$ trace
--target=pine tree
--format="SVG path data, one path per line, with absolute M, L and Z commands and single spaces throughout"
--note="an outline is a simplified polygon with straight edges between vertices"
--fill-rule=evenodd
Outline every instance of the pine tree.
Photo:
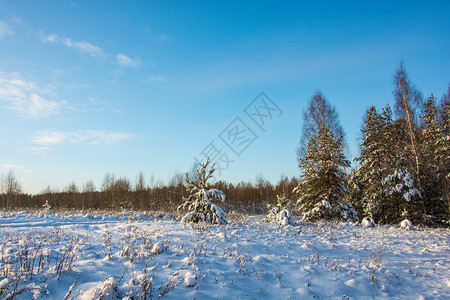
M 380 115 L 373 106 L 367 110 L 364 125 L 361 131 L 363 136 L 363 141 L 360 146 L 361 148 L 361 155 L 355 159 L 359 162 L 359 168 L 353 175 L 352 182 L 358 182 L 361 204 L 365 215 L 380 223 L 385 223 L 389 214 L 388 210 L 392 204 L 387 201 L 384 193 L 385 187 L 384 180 L 389 174 L 393 173 L 398 163 L 398 158 L 395 154 L 400 152 L 400 145 L 396 143 L 397 129 L 394 125 L 392 118 L 392 112 L 389 105 L 386 106 Z
M 356 159 L 359 163 L 359 169 L 353 173 L 351 182 L 357 184 L 359 196 L 365 216 L 372 218 L 378 223 L 396 223 L 402 218 L 402 214 L 405 210 L 411 215 L 416 212 L 417 196 L 419 192 L 415 188 L 407 167 L 409 159 L 408 152 L 404 152 L 407 145 L 404 138 L 405 134 L 404 120 L 393 120 L 390 106 L 386 105 L 381 114 L 377 113 L 375 107 L 370 107 L 366 113 L 364 128 L 362 129 L 363 139 L 360 156 Z
M 363 135 L 363 141 L 360 146 L 361 148 L 361 155 L 356 159 L 359 163 L 359 168 L 353 176 L 358 178 L 361 191 L 361 198 L 364 215 L 378 220 L 383 213 L 383 181 L 386 170 L 387 145 L 385 139 L 385 127 L 387 120 L 381 115 L 377 113 L 375 107 L 371 106 L 366 113 L 364 128 L 361 130 Z
M 447 207 L 444 193 L 442 183 L 445 182 L 445 178 L 440 178 L 441 173 L 440 170 L 445 168 L 446 162 L 440 157 L 442 152 L 441 147 L 445 145 L 445 139 L 439 124 L 435 97 L 431 95 L 425 104 L 423 114 L 421 117 L 425 126 L 421 131 L 420 136 L 421 160 L 423 164 L 422 169 L 422 176 L 421 180 L 423 189 L 424 209 L 428 220 L 432 222 L 441 221 L 447 217 Z
M 437 143 L 435 152 L 437 161 L 439 166 L 438 176 L 441 184 L 441 190 L 443 193 L 447 202 L 447 209 L 446 207 L 447 215 L 447 221 L 450 217 L 449 215 L 450 211 L 450 85 L 449 85 L 447 93 L 442 97 L 441 102 L 439 109 L 439 117 L 440 123 L 442 130 L 442 134 Z
M 188 213 L 182 218 L 182 222 L 187 222 L 194 223 L 205 222 L 211 224 L 227 224 L 226 213 L 217 205 L 212 202 L 217 201 L 225 201 L 225 195 L 222 191 L 215 189 L 208 189 L 207 181 L 211 178 L 215 170 L 213 164 L 207 173 L 207 169 L 210 162 L 207 160 L 204 164 L 200 164 L 200 169 L 197 169 L 196 178 L 191 179 L 188 173 L 186 173 L 186 179 L 187 186 L 186 188 L 189 195 L 187 198 L 183 198 L 184 203 L 179 206 L 178 210 L 188 209 Z
M 446 135 L 450 135 L 450 83 L 448 86 L 447 93 L 444 93 L 442 97 L 441 98 L 440 104 L 438 108 L 438 117 L 441 128 L 445 136 Z
M 352 206 L 343 199 L 347 196 L 349 192 L 346 179 L 345 168 L 350 166 L 350 162 L 344 157 L 343 150 L 342 136 L 336 137 L 328 126 L 321 126 L 316 135 L 312 136 L 307 146 L 307 154 L 299 158 L 299 166 L 302 170 L 301 181 L 295 190 L 299 196 L 297 203 L 305 221 L 313 221 L 322 219 L 329 220 L 357 220 L 358 218 Z

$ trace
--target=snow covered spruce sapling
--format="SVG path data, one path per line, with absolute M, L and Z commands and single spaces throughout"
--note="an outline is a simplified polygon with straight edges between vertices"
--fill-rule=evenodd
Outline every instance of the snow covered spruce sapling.
M 186 175 L 187 191 L 189 195 L 187 198 L 183 198 L 183 204 L 178 207 L 178 210 L 188 209 L 188 213 L 182 218 L 182 222 L 188 222 L 192 223 L 205 222 L 211 224 L 227 224 L 226 213 L 217 205 L 211 202 L 218 201 L 225 202 L 225 194 L 221 191 L 217 189 L 207 189 L 207 180 L 211 178 L 215 170 L 213 164 L 207 172 L 207 168 L 210 163 L 208 159 L 204 164 L 200 164 L 200 168 L 197 168 L 196 175 L 197 179 L 193 180 L 190 178 L 188 172 Z
M 46 200 L 45 204 L 42 205 L 43 208 L 47 211 L 51 209 L 53 207 L 49 204 L 48 200 Z
M 281 194 L 283 195 L 277 195 L 277 204 L 274 206 L 268 205 L 270 210 L 268 215 L 267 218 L 270 222 L 278 224 L 283 226 L 290 225 L 292 224 L 291 215 L 289 208 L 291 201 L 290 199 L 287 199 L 285 194 Z

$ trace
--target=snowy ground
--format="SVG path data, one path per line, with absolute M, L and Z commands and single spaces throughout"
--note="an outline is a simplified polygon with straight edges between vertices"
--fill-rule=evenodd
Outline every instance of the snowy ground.
M 19 299 L 41 298 L 48 299 L 88 299 L 157 298 L 161 296 L 168 299 L 343 299 L 386 298 L 421 299 L 450 298 L 450 253 L 448 229 L 417 229 L 410 231 L 391 226 L 372 228 L 343 224 L 339 225 L 309 224 L 281 227 L 264 223 L 260 217 L 235 218 L 226 226 L 186 226 L 168 217 L 159 218 L 136 214 L 126 216 L 34 213 L 0 213 L 0 298 L 10 298 L 15 296 Z

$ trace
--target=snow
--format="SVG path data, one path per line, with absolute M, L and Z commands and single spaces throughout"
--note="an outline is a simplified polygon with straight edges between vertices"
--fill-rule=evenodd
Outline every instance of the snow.
M 188 287 L 192 287 L 196 285 L 197 281 L 195 277 L 195 275 L 188 271 L 189 272 L 186 272 L 184 279 L 185 286 Z
M 151 253 L 155 254 L 159 254 L 159 253 L 163 252 L 163 248 L 160 242 L 158 242 L 154 244 L 152 248 Z
M 412 222 L 410 220 L 406 219 L 402 221 L 400 225 L 402 229 L 411 230 L 414 228 Z
M 361 225 L 364 227 L 375 227 L 375 224 L 372 218 L 368 217 L 364 217 L 361 223 Z
M 403 193 L 403 197 L 407 202 L 411 202 L 412 197 L 416 196 L 421 197 L 420 192 L 414 187 L 414 183 L 411 176 L 409 172 L 406 168 L 398 168 L 393 172 L 395 173 L 388 176 L 383 180 L 383 184 L 389 184 L 396 181 L 396 180 L 400 181 L 400 182 L 391 187 L 384 190 L 387 195 L 391 195 L 394 193 Z
M 286 226 L 291 224 L 291 215 L 289 211 L 285 209 L 278 213 L 276 217 L 278 224 L 283 225 L 281 226 Z
M 311 299 L 362 299 L 396 298 L 407 299 L 445 299 L 450 297 L 450 260 L 449 229 L 430 229 L 417 227 L 413 230 L 403 230 L 398 226 L 380 226 L 368 228 L 346 223 L 318 223 L 294 222 L 292 226 L 282 226 L 266 222 L 263 216 L 249 217 L 231 214 L 227 226 L 182 223 L 166 215 L 157 216 L 135 213 L 108 214 L 58 213 L 0 212 L 0 298 L 9 298 L 15 291 L 17 299 L 65 299 L 99 299 L 135 299 L 139 298 L 188 299 Z

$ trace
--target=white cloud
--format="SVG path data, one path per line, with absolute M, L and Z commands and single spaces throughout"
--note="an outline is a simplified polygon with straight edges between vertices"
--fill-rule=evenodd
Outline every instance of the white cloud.
M 103 50 L 99 47 L 92 44 L 86 41 L 75 41 L 69 38 L 62 38 L 55 34 L 50 34 L 46 35 L 41 32 L 40 31 L 39 36 L 41 41 L 47 43 L 61 44 L 70 48 L 73 48 L 79 51 L 87 54 L 93 57 L 105 56 L 106 55 Z
M 46 145 L 73 144 L 113 144 L 132 138 L 132 135 L 127 133 L 118 132 L 102 130 L 80 130 L 78 131 L 65 132 L 57 131 L 43 131 L 36 134 L 32 139 L 35 144 Z
M 88 42 L 84 41 L 71 41 L 73 40 L 67 38 L 63 40 L 63 44 L 69 47 L 74 48 L 80 51 L 88 54 L 92 56 L 92 57 L 103 56 L 105 55 L 102 49 L 97 46 L 93 45 Z
M 40 37 L 41 41 L 45 42 L 49 42 L 54 43 L 58 41 L 59 40 L 59 36 L 55 34 L 43 35 L 41 32 Z
M 8 23 L 4 21 L 0 21 L 0 38 L 5 38 L 7 36 L 13 35 L 14 33 L 14 32 L 11 27 Z
M 14 29 L 16 27 L 23 25 L 23 23 L 22 19 L 15 17 L 9 17 L 9 18 L 1 20 L 0 21 L 0 39 L 2 39 L 8 36 L 11 36 L 15 34 Z
M 144 82 L 162 82 L 166 81 L 166 78 L 163 76 L 158 75 L 156 76 L 152 76 L 144 80 Z
M 120 53 L 116 55 L 116 58 L 119 65 L 127 67 L 135 67 L 139 66 L 140 62 L 140 60 L 138 59 L 134 59 L 134 60 L 127 56 L 121 53 Z
M 44 90 L 37 87 L 37 83 L 22 79 L 19 73 L 9 73 L 0 71 L 0 102 L 6 103 L 6 107 L 17 112 L 21 117 L 30 118 L 36 118 L 50 116 L 48 115 L 58 114 L 66 103 L 65 101 L 55 101 L 46 99 L 40 95 Z
M 109 54 L 105 53 L 101 48 L 86 41 L 76 41 L 69 38 L 65 38 L 61 37 L 56 34 L 45 34 L 39 31 L 39 37 L 42 42 L 63 45 L 67 47 L 75 49 L 81 52 L 89 55 L 93 57 L 100 57 L 109 56 Z M 140 59 L 137 58 L 133 59 L 126 55 L 122 53 L 118 53 L 115 57 L 117 62 L 120 66 L 137 68 L 141 63 Z M 1 22 L 0 24 L 0 38 L 1 36 Z

